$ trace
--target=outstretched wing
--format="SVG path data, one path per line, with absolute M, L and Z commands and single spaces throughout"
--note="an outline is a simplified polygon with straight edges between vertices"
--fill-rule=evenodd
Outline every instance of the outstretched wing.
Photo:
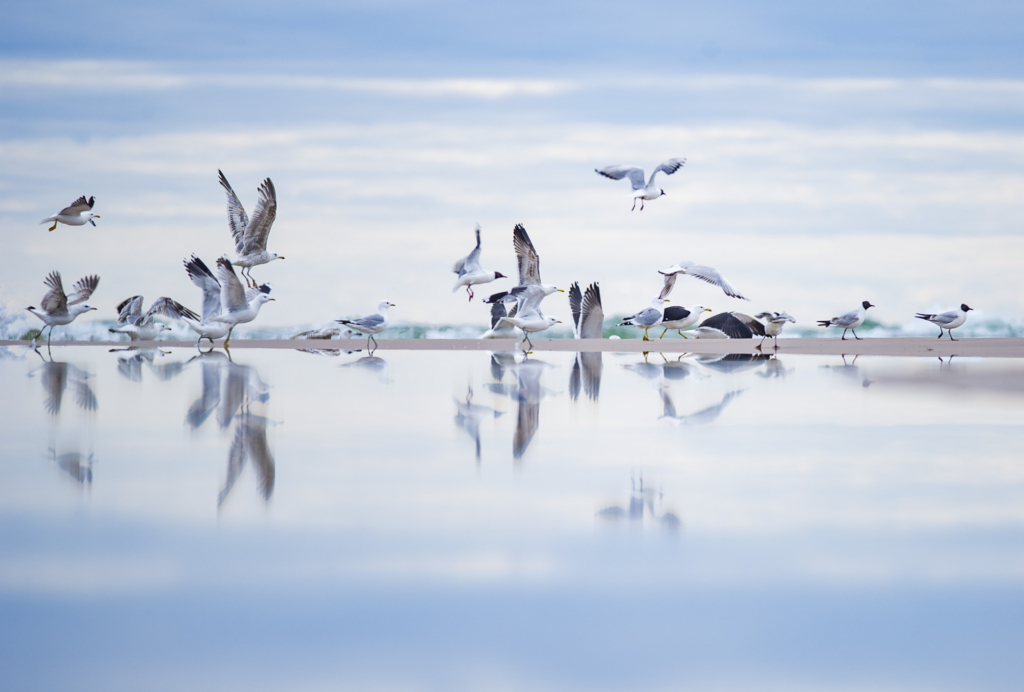
M 686 262 L 680 262 L 665 270 L 660 270 L 661 274 L 668 276 L 676 274 L 685 274 L 721 288 L 726 295 L 743 300 L 749 300 L 742 295 L 713 267 Z M 662 297 L 668 296 L 666 291 L 671 292 L 671 286 L 666 278 L 666 283 L 662 290 Z
M 663 172 L 667 175 L 671 175 L 680 169 L 686 162 L 686 158 L 673 158 L 663 162 L 653 170 L 649 182 L 648 180 L 648 185 L 653 184 L 654 178 L 658 172 Z
M 84 194 L 70 205 L 59 212 L 59 215 L 76 215 L 91 210 L 94 205 L 94 197 L 90 197 L 87 201 Z
M 222 257 L 217 259 L 217 277 L 220 284 L 221 303 L 225 311 L 244 309 L 248 304 L 245 291 L 230 262 L 226 258 Z
M 674 273 L 665 274 L 664 284 L 658 296 L 659 299 L 666 299 L 672 291 L 675 285 L 677 279 L 678 273 L 672 272 Z
M 707 328 L 712 328 L 720 331 L 730 338 L 752 338 L 753 334 L 752 330 L 732 313 L 724 312 L 712 316 L 705 320 L 700 326 Z
M 194 312 L 168 297 L 159 297 L 153 304 L 147 312 L 143 320 L 144 323 L 150 321 L 152 317 L 159 314 L 174 319 L 180 319 L 184 317 L 198 321 L 200 317 Z
M 68 300 L 62 286 L 61 276 L 59 272 L 53 271 L 45 278 L 44 283 L 49 289 L 42 300 L 41 305 L 42 311 L 48 314 L 58 314 L 66 312 Z
M 603 337 L 603 328 L 604 316 L 598 282 L 594 282 L 586 289 L 583 298 L 577 338 L 590 339 L 594 338 L 599 339 Z
M 85 302 L 97 288 L 100 278 L 96 275 L 92 275 L 81 278 L 74 286 L 72 294 L 67 298 L 67 305 L 71 306 Z
M 539 264 L 539 257 L 525 229 L 521 224 L 517 224 L 514 229 L 514 248 L 517 258 L 519 273 L 519 285 L 536 284 L 541 283 Z
M 750 329 L 753 335 L 760 336 L 766 336 L 765 327 L 763 323 L 760 320 L 740 312 L 732 312 L 733 316 L 737 318 L 741 322 Z
M 498 301 L 493 303 L 491 307 L 491 318 L 490 323 L 492 330 L 496 326 L 499 320 L 507 316 L 506 308 L 503 302 Z
M 575 338 L 580 338 L 579 332 L 580 320 L 582 309 L 582 294 L 577 281 L 570 285 L 569 294 L 569 300 L 573 323 L 574 333 Z
M 245 235 L 249 220 L 242 204 L 233 190 L 223 173 L 218 169 L 219 182 L 227 194 L 227 210 L 230 230 L 235 244 L 236 252 L 242 254 L 245 241 Z
M 196 286 L 200 288 L 203 294 L 202 321 L 205 322 L 222 313 L 220 289 L 220 283 L 203 261 L 194 255 L 184 262 L 188 276 Z
M 267 177 L 258 189 L 259 197 L 253 215 L 246 228 L 242 253 L 246 254 L 262 252 L 266 250 L 267 241 L 271 227 L 276 217 L 276 191 L 271 180 Z
M 618 180 L 625 177 L 629 178 L 633 190 L 643 189 L 646 186 L 643 169 L 635 166 L 621 165 L 615 165 L 600 169 L 594 171 L 603 176 L 614 180 Z
M 143 298 L 140 294 L 126 299 L 115 307 L 118 312 L 118 316 L 117 320 L 118 324 L 138 324 L 141 314 L 142 302 Z
M 476 228 L 476 245 L 472 252 L 464 258 L 461 259 L 453 265 L 452 271 L 460 276 L 480 269 L 479 259 L 481 251 L 481 235 L 479 225 Z

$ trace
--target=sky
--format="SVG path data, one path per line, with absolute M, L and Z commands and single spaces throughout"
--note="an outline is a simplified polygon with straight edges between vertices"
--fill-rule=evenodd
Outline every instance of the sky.
M 985 316 L 1018 321 L 1024 314 L 1024 299 L 1016 283 L 1024 253 L 1024 40 L 1024 8 L 1012 3 L 714 3 L 539 3 L 387 2 L 197 3 L 22 3 L 8 10 L 0 30 L 0 243 L 0 303 L 13 312 L 40 300 L 46 273 L 61 270 L 67 284 L 90 272 L 101 275 L 95 319 L 112 319 L 115 305 L 130 295 L 168 295 L 196 308 L 200 299 L 180 264 L 192 252 L 211 262 L 231 249 L 217 170 L 221 168 L 250 212 L 261 180 L 271 176 L 278 192 L 278 214 L 268 247 L 287 259 L 254 269 L 255 278 L 273 283 L 276 299 L 258 318 L 267 325 L 306 325 L 371 312 L 381 298 L 397 303 L 393 319 L 439 324 L 483 324 L 487 308 L 452 292 L 451 264 L 472 249 L 474 225 L 482 226 L 484 266 L 514 275 L 511 227 L 523 222 L 541 256 L 542 277 L 559 286 L 600 281 L 607 314 L 629 314 L 645 306 L 661 286 L 656 270 L 685 259 L 715 265 L 752 301 L 744 304 L 696 282 L 677 285 L 674 300 L 720 309 L 787 310 L 805 325 L 871 300 L 881 322 L 906 323 L 917 310 L 947 309 L 965 301 Z M 667 194 L 642 212 L 629 212 L 628 184 L 601 179 L 593 169 L 621 162 L 651 168 L 669 157 L 687 157 L 683 170 L 660 181 Z M 83 194 L 96 196 L 97 228 L 58 227 L 52 234 L 37 223 Z M 566 301 L 551 298 L 544 309 L 568 322 Z

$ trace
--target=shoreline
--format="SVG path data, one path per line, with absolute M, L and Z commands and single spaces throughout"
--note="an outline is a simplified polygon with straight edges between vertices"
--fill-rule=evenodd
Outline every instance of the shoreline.
M 852 339 L 779 339 L 777 352 L 769 339 L 764 342 L 763 354 L 814 355 L 863 355 L 925 357 L 989 357 L 1024 358 L 1024 338 L 967 338 L 956 340 L 916 337 Z M 606 352 L 629 353 L 761 354 L 757 349 L 760 339 L 680 339 L 644 341 L 640 339 L 533 339 L 533 352 Z M 521 351 L 518 341 L 510 339 L 379 339 L 378 351 Z M 230 349 L 365 350 L 366 339 L 271 339 L 237 339 L 232 341 Z M 195 341 L 53 341 L 50 347 L 87 346 L 117 348 L 195 348 Z M 0 346 L 31 346 L 32 341 L 0 340 Z M 215 342 L 214 348 L 223 348 L 223 340 Z M 209 342 L 203 342 L 203 350 L 209 349 Z M 45 348 L 45 342 L 39 342 L 38 347 Z

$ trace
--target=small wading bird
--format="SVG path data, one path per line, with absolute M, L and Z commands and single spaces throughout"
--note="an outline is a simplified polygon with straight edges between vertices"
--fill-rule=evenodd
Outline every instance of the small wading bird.
M 456 262 L 452 269 L 458 276 L 458 280 L 452 290 L 453 293 L 465 285 L 470 301 L 474 298 L 473 286 L 488 283 L 500 278 L 508 278 L 499 272 L 484 270 L 480 264 L 481 244 L 481 235 L 479 225 L 476 229 L 476 246 L 470 254 Z
M 963 325 L 967 317 L 967 312 L 974 309 L 965 304 L 961 304 L 960 309 L 945 312 L 940 314 L 922 313 L 917 313 L 915 316 L 919 319 L 925 320 L 939 327 L 940 331 L 938 338 L 941 339 L 943 330 L 947 330 L 950 340 L 957 341 L 952 337 L 951 330 Z
M 275 299 L 269 296 L 271 289 L 269 283 L 247 289 L 243 288 L 231 264 L 226 258 L 222 257 L 217 260 L 221 297 L 221 302 L 224 312 L 219 316 L 212 318 L 212 321 L 225 324 L 229 326 L 223 347 L 227 348 L 233 328 L 239 324 L 251 322 L 256 318 L 262 305 Z
M 42 220 L 40 224 L 52 223 L 53 224 L 48 230 L 52 232 L 56 229 L 58 222 L 68 225 L 75 226 L 81 226 L 89 223 L 96 227 L 93 219 L 100 218 L 99 215 L 91 213 L 95 200 L 92 196 L 87 200 L 84 195 L 72 203 L 71 205 L 63 209 L 57 214 Z
M 84 277 L 75 284 L 73 293 L 69 296 L 65 294 L 59 272 L 53 271 L 47 277 L 44 282 L 50 289 L 43 298 L 39 308 L 32 306 L 25 308 L 44 322 L 46 326 L 50 327 L 47 338 L 48 348 L 54 326 L 62 326 L 72 323 L 80 314 L 97 309 L 84 303 L 98 287 L 99 277 L 95 275 Z
M 258 189 L 259 197 L 251 219 L 249 219 L 240 201 L 222 172 L 218 169 L 219 181 L 227 194 L 229 226 L 235 245 L 236 255 L 231 264 L 242 267 L 241 273 L 249 288 L 257 287 L 257 283 L 251 276 L 251 267 L 268 263 L 276 259 L 285 259 L 284 257 L 266 250 L 269 233 L 276 216 L 276 191 L 270 178 L 265 179 Z
M 860 340 L 862 339 L 855 334 L 855 329 L 863 324 L 866 314 L 866 310 L 875 306 L 868 301 L 864 300 L 860 307 L 843 315 L 838 317 L 834 317 L 829 320 L 819 320 L 818 325 L 826 328 L 832 326 L 839 328 L 843 328 L 842 340 L 845 340 L 845 335 L 847 330 L 852 331 L 855 339 Z
M 610 179 L 617 180 L 628 177 L 632 186 L 632 192 L 630 196 L 633 200 L 632 212 L 636 207 L 636 202 L 639 198 L 641 204 L 640 211 L 644 210 L 644 202 L 655 199 L 666 194 L 664 190 L 654 185 L 656 174 L 662 171 L 669 175 L 673 174 L 685 164 L 686 158 L 674 158 L 665 161 L 655 168 L 651 175 L 649 180 L 645 182 L 644 170 L 640 167 L 625 165 L 616 165 L 594 170 L 599 174 Z
M 368 336 L 367 348 L 369 350 L 371 339 L 375 349 L 378 345 L 373 335 L 380 333 L 386 329 L 389 323 L 389 316 L 388 311 L 390 307 L 395 307 L 395 305 L 386 300 L 382 300 L 379 304 L 377 313 L 364 317 L 352 320 L 339 319 L 335 321 L 341 324 L 345 325 L 352 329 Z
M 194 320 L 198 319 L 198 315 L 175 301 L 167 297 L 158 298 L 144 315 L 142 311 L 143 296 L 137 295 L 125 300 L 117 306 L 119 327 L 108 330 L 112 333 L 119 333 L 128 334 L 131 341 L 142 340 L 152 340 L 161 332 L 171 328 L 154 320 L 156 315 L 161 315 L 175 319 L 182 319 L 186 317 Z

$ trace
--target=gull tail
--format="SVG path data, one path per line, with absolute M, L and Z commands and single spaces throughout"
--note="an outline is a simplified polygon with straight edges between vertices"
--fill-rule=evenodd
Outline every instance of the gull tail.
M 934 314 L 917 313 L 915 316 L 916 318 L 926 320 L 930 320 L 933 316 L 934 318 Z
M 828 327 L 832 324 L 831 320 L 818 320 L 817 323 L 820 326 L 824 327 Z

